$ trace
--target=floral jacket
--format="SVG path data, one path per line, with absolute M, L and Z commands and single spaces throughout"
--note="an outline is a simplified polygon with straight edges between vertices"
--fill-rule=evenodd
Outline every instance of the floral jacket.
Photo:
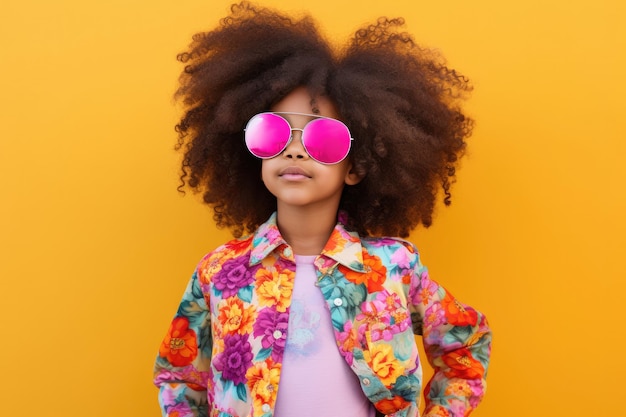
M 413 244 L 402 240 L 389 238 L 360 238 L 355 232 L 349 232 L 339 221 L 325 247 L 314 263 L 318 277 L 318 286 L 329 308 L 339 351 L 359 379 L 363 391 L 381 414 L 396 417 L 414 417 L 419 415 L 418 405 L 422 381 L 422 371 L 414 334 L 422 335 L 426 354 L 436 373 L 425 389 L 425 416 L 465 416 L 478 404 L 484 393 L 486 372 L 489 359 L 491 334 L 484 316 L 458 301 L 446 290 L 430 279 Z M 169 330 L 161 345 L 155 366 L 155 384 L 160 387 L 159 399 L 164 416 L 271 417 L 274 410 L 289 319 L 291 297 L 295 274 L 294 254 L 278 232 L 275 213 L 254 235 L 227 243 L 204 257 L 193 275 Z

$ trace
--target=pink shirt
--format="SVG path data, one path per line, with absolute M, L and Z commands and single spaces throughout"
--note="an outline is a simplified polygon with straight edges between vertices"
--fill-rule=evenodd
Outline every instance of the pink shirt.
M 287 337 L 275 409 L 275 417 L 346 417 L 374 417 L 375 410 L 361 389 L 358 379 L 339 352 L 333 332 L 330 314 L 320 290 L 315 286 L 317 279 L 313 263 L 316 256 L 304 256 L 296 255 L 296 273 L 289 319 Z

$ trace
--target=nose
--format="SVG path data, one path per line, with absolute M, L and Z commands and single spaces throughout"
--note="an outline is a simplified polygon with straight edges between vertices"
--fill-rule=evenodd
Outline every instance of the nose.
M 308 155 L 305 150 L 302 143 L 302 129 L 292 128 L 292 137 L 289 143 L 283 152 L 283 156 L 287 158 L 294 159 L 304 159 L 308 157 Z

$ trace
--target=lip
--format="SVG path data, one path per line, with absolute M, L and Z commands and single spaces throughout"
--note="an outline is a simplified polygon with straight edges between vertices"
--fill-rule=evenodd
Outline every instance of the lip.
M 290 167 L 285 168 L 280 171 L 279 174 L 280 177 L 296 179 L 297 178 L 311 178 L 311 177 L 306 171 L 299 167 L 294 166 L 290 166 Z

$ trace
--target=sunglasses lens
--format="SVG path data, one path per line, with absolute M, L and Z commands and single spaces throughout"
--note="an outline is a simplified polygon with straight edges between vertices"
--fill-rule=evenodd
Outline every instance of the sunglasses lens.
M 286 120 L 277 115 L 269 113 L 264 113 L 254 116 L 248 123 L 245 130 L 245 139 L 246 145 L 252 154 L 260 158 L 271 158 L 281 153 L 285 147 L 291 135 L 291 130 L 289 125 Z
M 336 120 L 321 118 L 312 121 L 307 124 L 303 136 L 303 143 L 307 152 L 311 157 L 319 162 L 327 164 L 332 164 L 340 162 L 348 155 L 351 144 L 350 133 L 347 127 L 342 123 Z

